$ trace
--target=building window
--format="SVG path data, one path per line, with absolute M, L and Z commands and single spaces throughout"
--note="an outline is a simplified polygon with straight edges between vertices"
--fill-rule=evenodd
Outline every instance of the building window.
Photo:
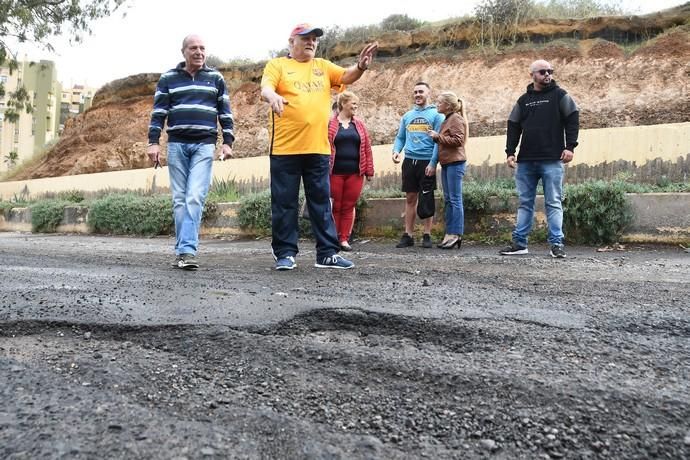
M 0 76 L 0 83 L 4 84 L 7 83 L 8 79 L 8 76 L 4 75 Z

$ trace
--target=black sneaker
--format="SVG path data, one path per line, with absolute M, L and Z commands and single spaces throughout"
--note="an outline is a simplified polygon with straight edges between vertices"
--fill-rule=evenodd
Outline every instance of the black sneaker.
M 430 234 L 423 234 L 423 238 L 422 245 L 423 248 L 432 248 L 433 246 Z
M 187 270 L 196 270 L 199 268 L 199 264 L 197 260 L 195 260 L 194 255 L 190 254 L 181 254 L 177 256 L 177 257 L 173 267 L 182 269 Z
M 404 233 L 401 238 L 400 242 L 394 247 L 398 248 L 402 248 L 414 246 L 414 240 L 408 233 Z
M 550 251 L 550 255 L 554 258 L 566 258 L 566 254 L 564 250 L 564 246 L 562 245 L 552 245 Z
M 520 246 L 513 242 L 513 243 L 500 251 L 499 250 L 499 254 L 504 255 L 517 255 L 528 254 L 528 250 L 527 247 Z

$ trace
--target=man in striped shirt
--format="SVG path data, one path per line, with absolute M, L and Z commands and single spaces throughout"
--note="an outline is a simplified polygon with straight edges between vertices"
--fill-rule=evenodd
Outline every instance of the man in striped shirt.
M 206 51 L 202 38 L 196 35 L 189 35 L 183 40 L 182 51 L 185 61 L 161 75 L 156 89 L 148 136 L 149 143 L 147 153 L 156 167 L 160 165 L 160 152 L 159 139 L 167 118 L 167 158 L 173 203 L 176 238 L 174 267 L 195 271 L 199 266 L 196 257 L 199 240 L 199 230 L 204 203 L 210 186 L 215 148 L 218 135 L 218 122 L 221 126 L 223 142 L 219 156 L 221 160 L 232 156 L 232 145 L 234 140 L 233 121 L 226 84 L 221 73 L 206 66 Z

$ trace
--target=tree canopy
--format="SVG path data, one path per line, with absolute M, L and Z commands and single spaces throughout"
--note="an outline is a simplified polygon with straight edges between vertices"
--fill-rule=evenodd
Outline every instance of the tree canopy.
M 18 68 L 16 53 L 11 47 L 26 42 L 32 43 L 50 51 L 54 50 L 48 39 L 71 31 L 71 41 L 79 43 L 84 35 L 91 32 L 89 26 L 92 21 L 109 15 L 128 0 L 1 0 L 0 5 L 0 66 L 7 65 L 11 73 Z M 9 94 L 5 116 L 8 121 L 16 121 L 21 110 L 31 111 L 31 103 L 28 91 L 21 87 Z M 4 85 L 0 82 L 0 97 L 5 95 Z

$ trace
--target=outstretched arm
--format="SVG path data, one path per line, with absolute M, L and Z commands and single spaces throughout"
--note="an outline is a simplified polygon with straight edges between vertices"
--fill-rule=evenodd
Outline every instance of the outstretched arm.
M 372 63 L 374 55 L 378 48 L 378 42 L 367 44 L 360 53 L 357 62 L 346 70 L 341 79 L 343 84 L 350 84 L 355 82 L 359 79 Z

